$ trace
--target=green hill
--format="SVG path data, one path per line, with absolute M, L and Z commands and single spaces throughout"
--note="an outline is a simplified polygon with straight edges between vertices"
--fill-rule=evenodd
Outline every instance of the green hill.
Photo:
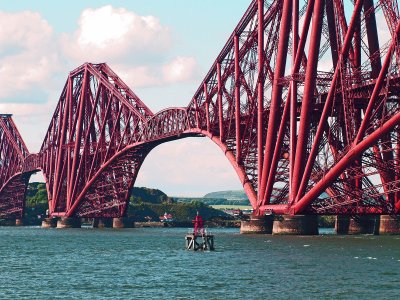
M 160 216 L 166 212 L 172 214 L 177 222 L 190 222 L 195 216 L 198 210 L 205 220 L 217 218 L 229 218 L 229 216 L 219 210 L 211 208 L 206 204 L 200 201 L 192 200 L 187 203 L 176 203 L 173 198 L 168 197 L 165 193 L 157 189 L 142 187 L 135 187 L 131 189 L 130 204 L 128 211 L 128 215 L 133 216 L 136 221 L 147 221 L 149 216 L 153 221 L 158 221 Z M 27 192 L 26 217 L 31 225 L 39 222 L 38 215 L 44 215 L 48 206 L 47 193 L 45 183 L 37 182 L 33 182 L 28 184 Z
M 165 193 L 157 189 L 153 189 L 144 187 L 133 187 L 131 191 L 131 195 L 130 199 L 131 203 L 135 203 L 138 204 L 143 203 L 147 203 L 160 204 L 165 202 L 169 203 L 172 202 L 172 199 L 168 197 Z
M 247 196 L 243 190 L 227 190 L 229 191 L 224 191 L 212 192 L 207 194 L 202 197 L 204 198 L 223 198 L 229 201 L 244 200 L 248 200 Z
M 131 191 L 131 195 L 130 199 L 132 203 L 141 203 L 143 202 L 159 204 L 161 203 L 168 202 L 166 203 L 173 201 L 166 194 L 161 191 L 157 189 L 152 189 L 144 187 L 134 187 Z M 33 182 L 28 184 L 27 191 L 26 195 L 27 205 L 33 205 L 41 203 L 46 203 L 48 202 L 46 186 L 45 183 L 39 182 Z
M 248 198 L 243 190 L 231 190 L 227 191 L 223 191 L 213 192 L 209 193 L 202 197 L 173 197 L 173 200 L 177 202 L 190 203 L 194 201 L 198 201 L 204 203 L 208 205 L 228 205 L 245 206 L 250 205 Z

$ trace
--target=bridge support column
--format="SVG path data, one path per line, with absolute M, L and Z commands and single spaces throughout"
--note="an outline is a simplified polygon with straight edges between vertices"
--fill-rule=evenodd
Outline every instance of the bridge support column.
M 63 217 L 57 221 L 57 228 L 81 228 L 81 220 L 78 218 L 69 218 Z
M 393 217 L 389 215 L 381 215 L 380 218 L 379 234 L 393 234 L 397 235 L 400 234 L 400 218 L 399 216 Z
M 57 218 L 45 218 L 42 221 L 42 223 L 41 227 L 44 228 L 56 228 L 57 226 Z
M 294 216 L 284 215 L 282 216 L 278 216 L 275 220 L 273 224 L 273 234 L 288 235 L 318 235 L 318 217 L 315 215 L 296 215 Z
M 271 234 L 272 232 L 273 220 L 273 216 L 255 216 L 251 215 L 250 220 L 245 221 L 241 221 L 240 233 L 243 234 Z
M 379 216 L 373 215 L 367 215 L 363 216 L 359 216 L 350 218 L 349 230 L 349 234 L 379 234 Z
M 335 230 L 336 234 L 341 235 L 345 235 L 349 234 L 349 231 L 350 217 L 345 215 L 337 215 L 336 217 L 335 226 Z
M 93 228 L 112 228 L 113 226 L 113 219 L 111 218 L 94 218 L 93 221 Z
M 134 223 L 132 218 L 126 217 L 121 217 L 119 218 L 113 218 L 113 222 L 112 227 L 115 228 L 134 228 Z
M 15 222 L 15 226 L 23 226 L 24 224 L 24 220 L 22 219 L 16 219 Z
M 362 216 L 358 216 L 354 217 L 346 216 L 337 216 L 335 227 L 337 234 L 378 234 L 380 226 L 379 225 L 379 216 L 373 215 L 366 215 Z

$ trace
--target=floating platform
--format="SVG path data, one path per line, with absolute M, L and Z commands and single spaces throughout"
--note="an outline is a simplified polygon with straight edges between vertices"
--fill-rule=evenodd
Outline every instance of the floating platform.
M 197 250 L 204 251 L 213 251 L 214 249 L 214 235 L 208 234 L 198 235 L 192 234 L 188 234 L 185 236 L 186 244 L 186 250 L 199 251 Z

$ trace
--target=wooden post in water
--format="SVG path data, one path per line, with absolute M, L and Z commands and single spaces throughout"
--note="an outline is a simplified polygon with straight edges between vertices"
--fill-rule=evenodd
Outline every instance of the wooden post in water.
M 191 250 L 196 251 L 200 250 L 207 251 L 213 251 L 214 249 L 214 235 L 208 234 L 206 233 L 203 235 L 187 234 L 185 238 L 186 242 L 186 250 Z

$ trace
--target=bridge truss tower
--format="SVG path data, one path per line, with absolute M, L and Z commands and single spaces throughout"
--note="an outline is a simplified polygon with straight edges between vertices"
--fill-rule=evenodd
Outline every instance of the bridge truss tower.
M 243 183 L 253 207 L 260 214 L 270 210 L 282 214 L 397 214 L 400 208 L 399 179 L 400 140 L 399 125 L 400 118 L 399 93 L 399 36 L 400 30 L 398 1 L 289 0 L 277 1 L 254 0 L 231 36 L 195 95 L 188 109 L 194 125 L 218 138 L 235 159 L 234 168 L 244 170 Z

